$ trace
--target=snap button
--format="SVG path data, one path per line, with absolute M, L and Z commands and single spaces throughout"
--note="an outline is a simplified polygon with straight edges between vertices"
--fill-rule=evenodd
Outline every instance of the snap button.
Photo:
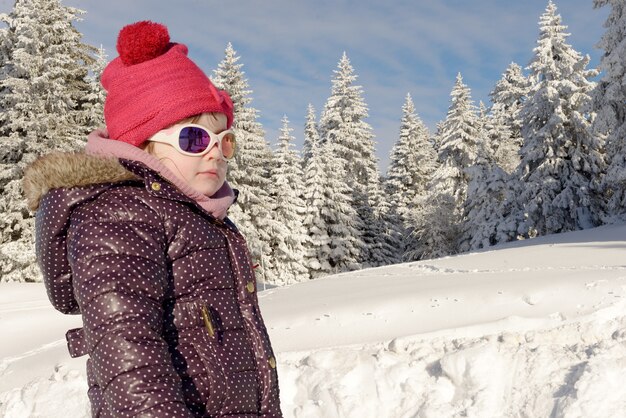
M 253 293 L 255 289 L 255 285 L 254 282 L 250 281 L 246 284 L 246 288 L 249 293 Z
M 161 187 L 161 184 L 157 182 L 152 182 L 151 185 L 152 190 L 156 191 L 160 191 Z
M 276 367 L 276 361 L 274 357 L 273 356 L 268 359 L 269 366 L 273 369 L 277 368 Z

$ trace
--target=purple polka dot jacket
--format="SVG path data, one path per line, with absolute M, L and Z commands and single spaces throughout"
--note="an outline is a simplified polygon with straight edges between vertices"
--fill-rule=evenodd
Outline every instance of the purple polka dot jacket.
M 254 274 L 245 240 L 228 218 L 221 222 L 145 165 L 134 161 L 77 154 L 58 153 L 42 157 L 32 164 L 26 172 L 23 185 L 31 209 L 36 210 L 36 253 L 50 300 L 55 308 L 65 314 L 82 314 L 83 328 L 67 331 L 69 353 L 74 357 L 87 354 L 88 393 L 94 417 L 281 417 L 276 362 L 259 308 Z

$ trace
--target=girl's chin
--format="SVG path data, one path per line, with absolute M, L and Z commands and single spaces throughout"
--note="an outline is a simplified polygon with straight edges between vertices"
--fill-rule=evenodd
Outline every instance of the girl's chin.
M 224 181 L 216 177 L 213 179 L 209 179 L 205 177 L 204 181 L 199 182 L 191 186 L 195 189 L 195 190 L 209 197 L 216 193 L 223 185 Z

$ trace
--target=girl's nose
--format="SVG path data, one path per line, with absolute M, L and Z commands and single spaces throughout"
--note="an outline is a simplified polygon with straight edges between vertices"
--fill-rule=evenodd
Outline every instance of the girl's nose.
M 219 148 L 219 146 L 217 142 L 215 142 L 207 154 L 205 154 L 205 157 L 210 160 L 215 159 L 223 159 L 223 156 Z

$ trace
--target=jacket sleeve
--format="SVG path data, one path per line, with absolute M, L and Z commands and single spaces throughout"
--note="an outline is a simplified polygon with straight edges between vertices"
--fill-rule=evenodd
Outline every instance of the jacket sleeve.
M 105 405 L 117 417 L 155 416 L 162 417 L 193 417 L 184 402 L 180 379 L 173 366 L 167 344 L 162 337 L 163 319 L 163 302 L 167 289 L 168 267 L 166 261 L 166 243 L 164 231 L 155 221 L 156 214 L 152 213 L 150 223 L 138 214 L 120 219 L 120 212 L 127 208 L 111 208 L 106 212 L 88 206 L 74 216 L 68 236 L 68 254 L 74 281 L 74 290 L 83 318 L 85 338 L 96 380 L 103 394 Z

